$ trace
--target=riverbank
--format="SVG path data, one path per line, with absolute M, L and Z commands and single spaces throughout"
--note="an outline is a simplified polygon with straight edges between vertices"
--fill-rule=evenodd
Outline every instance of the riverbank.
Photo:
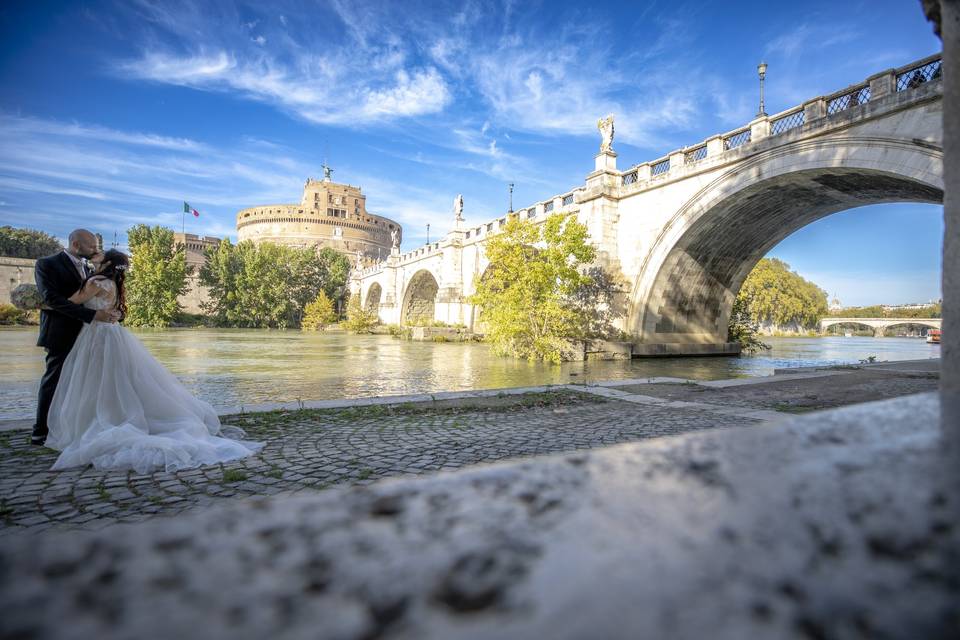
M 857 363 L 874 355 L 878 360 L 902 360 L 938 357 L 940 347 L 912 339 L 884 338 L 793 338 L 771 339 L 772 351 L 730 358 L 676 358 L 575 362 L 558 365 L 495 356 L 485 343 L 441 343 L 398 340 L 386 335 L 358 335 L 293 331 L 181 329 L 173 330 L 146 330 L 133 331 L 146 348 L 198 397 L 223 410 L 275 402 L 354 399 L 394 395 L 591 383 L 605 380 L 671 377 L 703 381 L 771 375 L 775 369 Z M 36 347 L 36 329 L 0 328 L 0 419 L 29 419 L 35 410 L 36 391 L 43 367 L 43 351 Z
M 0 596 L 8 636 L 61 638 L 75 627 L 94 637 L 192 636 L 197 628 L 212 637 L 422 638 L 649 637 L 713 638 L 796 637 L 950 637 L 958 622 L 954 573 L 960 541 L 957 529 L 956 460 L 950 457 L 938 425 L 938 394 L 930 393 L 785 419 L 782 424 L 706 431 L 379 483 L 251 500 L 226 500 L 181 516 L 93 531 L 35 535 L 42 525 L 0 540 L 0 562 L 6 569 Z M 594 427 L 599 407 L 628 405 L 623 399 L 570 407 L 548 403 L 530 408 L 556 429 L 545 439 Z M 242 481 L 228 469 L 207 493 Z M 511 447 L 509 429 L 487 446 Z M 624 417 L 622 409 L 604 419 L 608 429 Z M 494 412 L 491 423 L 508 420 L 512 412 Z M 104 483 L 96 491 L 112 495 L 116 490 Z M 170 498 L 155 497 L 157 509 Z
M 288 492 L 315 491 L 338 485 L 367 484 L 386 477 L 430 473 L 495 461 L 587 449 L 706 430 L 775 424 L 790 413 L 853 404 L 874 397 L 892 397 L 936 389 L 936 360 L 904 363 L 807 371 L 764 378 L 715 381 L 688 381 L 666 378 L 612 381 L 594 385 L 556 385 L 493 391 L 459 392 L 262 406 L 270 410 L 223 415 L 224 423 L 243 427 L 251 439 L 267 442 L 262 454 L 235 463 L 171 473 L 144 475 L 80 469 L 61 472 L 49 471 L 57 453 L 28 445 L 29 421 L 6 421 L 0 440 L 0 535 L 51 529 L 99 528 L 118 522 L 134 522 L 160 515 L 174 515 L 226 500 Z

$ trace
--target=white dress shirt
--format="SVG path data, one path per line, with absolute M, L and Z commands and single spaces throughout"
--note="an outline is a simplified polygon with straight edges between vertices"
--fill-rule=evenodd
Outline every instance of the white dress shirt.
M 71 261 L 75 266 L 80 276 L 81 280 L 85 279 L 87 274 L 83 263 L 80 258 L 75 256 L 64 249 L 64 253 L 69 257 Z

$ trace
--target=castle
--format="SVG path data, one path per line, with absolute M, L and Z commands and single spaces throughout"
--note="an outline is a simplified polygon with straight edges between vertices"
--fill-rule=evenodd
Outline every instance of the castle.
M 299 248 L 312 247 L 330 247 L 346 256 L 353 265 L 363 267 L 375 264 L 390 254 L 392 247 L 399 246 L 402 236 L 402 226 L 389 218 L 369 213 L 366 209 L 366 197 L 359 187 L 332 182 L 330 174 L 332 170 L 324 165 L 324 177 L 321 181 L 307 178 L 300 204 L 268 204 L 243 209 L 237 213 L 236 224 L 238 242 L 249 240 L 256 244 L 267 242 Z M 185 246 L 187 267 L 192 267 L 192 273 L 188 278 L 188 291 L 178 299 L 180 304 L 188 313 L 201 313 L 200 304 L 208 299 L 208 292 L 199 282 L 199 270 L 206 263 L 205 251 L 218 246 L 221 239 L 213 237 L 200 237 L 194 234 L 174 233 L 174 243 Z
M 323 180 L 307 179 L 300 204 L 272 204 L 247 208 L 238 212 L 236 224 L 238 241 L 269 242 L 296 247 L 330 247 L 347 256 L 353 264 L 372 265 L 389 255 L 393 246 L 398 246 L 402 237 L 402 226 L 390 219 L 369 213 L 366 208 L 366 198 L 359 187 L 332 182 L 330 168 L 325 166 Z

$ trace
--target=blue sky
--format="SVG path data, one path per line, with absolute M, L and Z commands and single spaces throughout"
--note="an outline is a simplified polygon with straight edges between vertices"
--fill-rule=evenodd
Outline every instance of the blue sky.
M 486 220 L 507 209 L 507 182 L 515 182 L 515 208 L 582 185 L 597 147 L 596 117 L 615 113 L 620 167 L 626 167 L 744 124 L 756 113 L 756 62 L 768 61 L 767 111 L 773 113 L 941 49 L 915 0 L 809 1 L 801 4 L 760 2 L 450 2 L 275 1 L 271 3 L 102 1 L 56 3 L 7 0 L 0 8 L 0 223 L 44 229 L 60 237 L 81 223 L 108 238 L 139 222 L 179 227 L 183 199 L 202 211 L 201 219 L 188 221 L 188 232 L 233 236 L 235 211 L 251 205 L 297 201 L 307 176 L 319 177 L 324 157 L 335 170 L 334 179 L 363 187 L 371 210 L 402 222 L 405 250 L 423 242 L 428 222 L 434 239 L 449 226 L 452 197 L 463 192 L 467 220 Z M 941 206 L 883 205 L 837 214 L 795 233 L 771 252 L 848 304 L 895 303 L 939 298 Z

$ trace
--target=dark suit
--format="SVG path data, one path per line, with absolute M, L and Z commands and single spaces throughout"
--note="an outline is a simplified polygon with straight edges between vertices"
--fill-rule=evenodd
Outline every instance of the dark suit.
M 63 364 L 73 346 L 84 323 L 92 322 L 97 312 L 71 302 L 67 299 L 81 288 L 83 281 L 77 268 L 65 252 L 60 253 L 37 260 L 35 267 L 35 281 L 44 305 L 40 315 L 40 327 L 37 345 L 47 348 L 46 367 L 39 389 L 36 421 L 33 430 L 33 437 L 45 438 L 48 432 L 47 416 L 59 379 Z

